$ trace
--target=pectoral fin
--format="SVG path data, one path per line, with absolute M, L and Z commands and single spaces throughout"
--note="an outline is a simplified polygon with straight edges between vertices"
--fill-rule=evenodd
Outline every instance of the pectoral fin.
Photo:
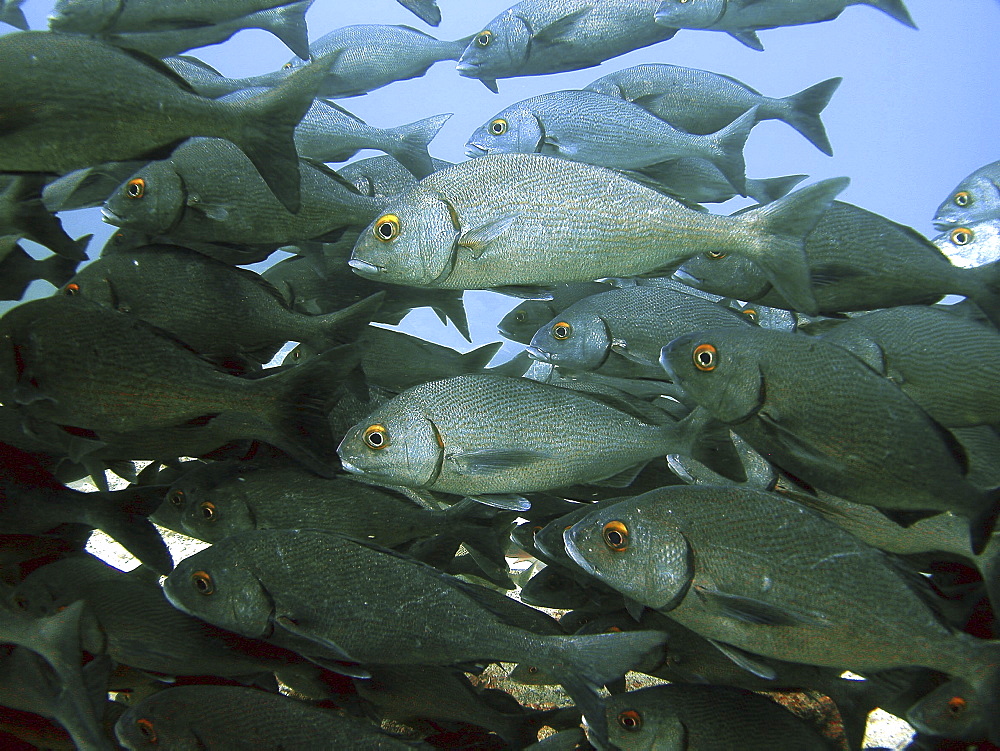
M 551 455 L 544 452 L 524 449 L 502 448 L 495 449 L 485 449 L 454 454 L 446 457 L 456 470 L 462 474 L 474 476 L 482 476 L 527 466 L 536 462 L 551 459 Z
M 788 626 L 828 626 L 831 622 L 821 614 L 803 612 L 748 597 L 726 593 L 703 586 L 693 585 L 694 591 L 703 602 L 723 616 L 746 623 L 761 625 Z
M 737 648 L 727 644 L 722 643 L 712 639 L 706 639 L 734 663 L 743 669 L 751 673 L 767 680 L 775 680 L 777 676 L 776 671 L 771 667 L 756 660 L 749 654 Z
M 502 217 L 486 224 L 468 230 L 461 235 L 456 243 L 460 246 L 473 250 L 473 258 L 479 258 L 488 250 L 488 246 L 507 231 L 520 216 L 515 214 Z

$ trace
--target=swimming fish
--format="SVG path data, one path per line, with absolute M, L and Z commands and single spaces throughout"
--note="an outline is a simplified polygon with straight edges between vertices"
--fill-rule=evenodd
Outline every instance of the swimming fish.
M 943 231 L 947 231 L 953 228 L 986 221 L 995 221 L 1000 219 L 1000 160 L 980 167 L 960 182 L 945 201 L 939 206 L 933 219 L 934 228 Z
M 963 268 L 972 268 L 994 263 L 1000 259 L 1000 220 L 988 220 L 946 230 L 931 240 L 954 265 Z

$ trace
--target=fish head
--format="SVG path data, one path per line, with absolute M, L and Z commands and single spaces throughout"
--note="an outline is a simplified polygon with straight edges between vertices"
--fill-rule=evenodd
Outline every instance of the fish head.
M 217 489 L 206 496 L 189 498 L 181 519 L 182 530 L 190 536 L 213 543 L 237 533 L 253 530 L 257 528 L 255 518 L 241 485 L 235 484 L 229 487 Z
M 489 22 L 484 29 L 474 36 L 462 54 L 456 66 L 462 76 L 487 80 L 518 75 L 520 69 L 529 56 L 531 37 L 531 30 L 529 24 L 512 7 Z
M 178 564 L 163 583 L 164 594 L 174 607 L 193 616 L 225 629 L 254 638 L 267 638 L 273 630 L 274 601 L 251 567 L 243 562 L 234 542 L 244 539 L 246 534 L 228 538 L 185 559 Z
M 124 0 L 59 0 L 48 20 L 50 30 L 55 31 L 82 33 L 99 33 L 110 23 L 112 23 L 124 4 Z
M 574 312 L 571 306 L 539 328 L 530 342 L 529 356 L 567 369 L 590 371 L 595 370 L 606 361 L 613 344 L 611 333 L 605 320 L 595 313 Z
M 654 19 L 657 24 L 671 28 L 699 29 L 711 27 L 721 19 L 726 10 L 727 0 L 663 0 L 654 15 Z
M 681 751 L 690 747 L 686 728 L 681 719 L 668 703 L 650 696 L 648 700 L 642 690 L 609 696 L 605 701 L 605 712 L 609 739 L 615 747 L 640 750 L 664 749 Z
M 348 265 L 361 276 L 379 281 L 414 286 L 433 286 L 452 269 L 461 226 L 456 211 L 446 199 L 434 190 L 419 185 L 400 196 L 358 236 Z
M 102 217 L 105 222 L 118 226 L 137 229 L 150 234 L 165 234 L 181 219 L 187 199 L 184 183 L 169 161 L 152 162 L 136 173 L 110 196 L 102 209 Z
M 735 254 L 720 252 L 711 252 L 694 256 L 686 261 L 674 274 L 677 280 L 692 287 L 720 295 L 745 300 L 762 298 L 771 288 L 771 283 L 763 272 L 747 258 Z
M 959 740 L 977 741 L 988 735 L 988 724 L 987 719 L 990 708 L 965 679 L 954 678 L 929 693 L 911 707 L 905 718 L 921 733 Z
M 115 725 L 115 735 L 120 744 L 130 750 L 167 748 L 176 749 L 196 749 L 206 747 L 191 726 L 190 715 L 193 708 L 189 702 L 184 700 L 184 692 L 175 695 L 174 691 L 165 691 L 146 698 L 140 703 L 130 707 L 121 716 Z
M 764 380 L 755 353 L 740 345 L 740 338 L 754 328 L 734 330 L 716 329 L 697 332 L 677 337 L 661 349 L 660 363 L 674 382 L 679 384 L 692 399 L 706 408 L 717 419 L 728 424 L 734 424 L 752 417 L 762 405 L 764 396 Z
M 990 220 L 995 221 L 1000 215 L 1000 174 L 992 175 L 977 171 L 961 182 L 938 208 L 932 222 L 935 228 L 943 231 L 958 226 L 966 226 L 972 223 Z
M 643 518 L 651 515 L 649 507 L 655 505 L 641 495 L 591 512 L 563 532 L 565 551 L 583 570 L 635 601 L 654 609 L 667 608 L 677 604 L 689 587 L 691 578 L 692 554 L 686 539 L 679 529 L 671 523 L 671 511 L 657 508 L 655 518 Z
M 994 222 L 986 221 L 952 228 L 935 237 L 932 241 L 954 265 L 964 268 L 970 268 L 992 263 L 1000 259 L 1000 225 Z
M 466 155 L 472 158 L 489 154 L 506 153 L 541 153 L 545 135 L 542 123 L 536 114 L 522 102 L 504 110 L 475 131 L 467 143 Z
M 510 340 L 526 344 L 530 343 L 534 335 L 542 325 L 551 320 L 556 312 L 549 301 L 537 300 L 525 300 L 503 317 L 498 324 L 499 333 Z
M 438 477 L 443 459 L 443 442 L 435 424 L 421 409 L 417 399 L 412 396 L 410 390 L 396 396 L 349 431 L 337 449 L 345 469 L 373 482 L 417 488 L 430 486 Z

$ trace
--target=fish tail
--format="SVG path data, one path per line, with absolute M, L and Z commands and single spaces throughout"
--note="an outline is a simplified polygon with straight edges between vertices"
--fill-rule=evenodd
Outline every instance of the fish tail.
M 502 342 L 494 342 L 479 347 L 460 356 L 462 372 L 473 373 L 477 373 L 483 371 L 496 353 L 502 346 Z
M 389 129 L 386 132 L 393 144 L 387 151 L 418 179 L 422 179 L 434 171 L 432 160 L 428 152 L 428 144 L 437 134 L 446 121 L 451 117 L 451 112 L 434 116 L 412 123 Z
M 441 12 L 437 5 L 437 0 L 398 0 L 401 5 L 416 15 L 427 24 L 434 26 L 438 26 L 441 21 Z
M 445 534 L 464 543 L 478 565 L 495 579 L 503 580 L 509 578 L 510 572 L 506 562 L 503 541 L 508 540 L 511 514 L 505 514 L 495 507 L 487 506 L 471 498 L 467 498 L 442 511 L 447 529 Z
M 273 34 L 280 40 L 296 55 L 301 59 L 307 60 L 310 56 L 307 27 L 305 15 L 311 4 L 311 0 L 299 0 L 301 1 L 258 12 L 261 18 L 260 27 Z
M 172 557 L 161 536 L 145 515 L 124 512 L 116 502 L 97 494 L 88 494 L 87 503 L 95 504 L 95 508 L 89 509 L 86 515 L 88 523 L 101 530 L 111 537 L 142 562 L 162 575 L 168 574 L 173 568 Z
M 758 106 L 754 106 L 723 129 L 706 137 L 710 140 L 714 156 L 710 159 L 735 189 L 745 196 L 745 165 L 743 150 L 750 131 L 757 121 Z
M 434 300 L 430 305 L 445 325 L 450 320 L 467 341 L 472 341 L 463 299 L 463 291 L 457 290 L 454 295 L 449 297 L 444 295 L 436 296 Z
M 791 175 L 781 177 L 758 179 L 747 179 L 746 184 L 747 196 L 762 204 L 770 203 L 787 194 L 807 176 L 805 175 Z
M 1000 329 L 1000 263 L 996 262 L 959 270 L 964 282 L 961 289 L 954 289 L 955 293 L 964 294 L 975 303 L 994 326 Z
M 16 4 L 8 3 L 0 11 L 0 20 L 21 30 L 29 30 L 29 25 L 21 9 Z
M 842 77 L 835 77 L 816 84 L 798 93 L 780 100 L 787 106 L 784 121 L 801 134 L 826 155 L 832 155 L 832 148 L 824 126 L 820 118 L 820 114 L 828 104 L 832 96 L 842 81 Z
M 979 555 L 986 548 L 1000 515 L 1000 488 L 995 488 L 985 494 L 983 506 L 979 512 L 970 518 L 970 541 L 973 553 Z
M 300 177 L 298 157 L 294 142 L 294 130 L 311 105 L 318 89 L 331 63 L 328 57 L 341 55 L 342 51 L 338 50 L 293 71 L 277 86 L 249 99 L 231 102 L 227 105 L 234 110 L 240 127 L 231 139 L 248 157 L 279 201 L 291 212 L 296 213 L 300 206 Z
M 342 344 L 356 340 L 371 320 L 384 300 L 386 292 L 380 291 L 346 308 L 322 315 L 310 316 L 302 321 L 310 326 L 310 340 L 315 339 L 335 344 Z
M 863 0 L 863 4 L 868 4 L 880 10 L 901 23 L 913 29 L 918 29 L 902 0 Z
M 810 274 L 804 247 L 804 238 L 813 229 L 836 196 L 848 186 L 849 179 L 845 177 L 824 180 L 789 194 L 767 205 L 755 208 L 740 215 L 741 219 L 757 225 L 764 236 L 763 248 L 751 258 L 766 274 L 776 289 L 795 309 L 808 315 L 817 315 L 818 309 L 811 287 Z

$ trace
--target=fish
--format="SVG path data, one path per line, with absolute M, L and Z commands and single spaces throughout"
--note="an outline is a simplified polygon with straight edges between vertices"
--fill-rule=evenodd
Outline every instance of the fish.
M 433 26 L 439 25 L 441 18 L 440 10 L 437 5 L 437 0 L 397 0 L 399 4 L 419 17 L 420 19 Z
M 48 183 L 42 191 L 42 202 L 50 212 L 64 211 L 101 206 L 114 191 L 134 173 L 146 164 L 146 160 L 122 162 L 110 162 L 70 172 Z
M 384 198 L 392 197 L 413 186 L 417 181 L 413 173 L 404 167 L 393 157 L 386 155 L 356 160 L 338 169 L 338 174 L 353 184 L 362 194 L 373 197 Z M 454 165 L 450 162 L 433 158 L 431 160 L 433 171 Z
M 663 643 L 664 635 L 654 632 L 573 637 L 560 634 L 557 624 L 542 613 L 489 590 L 464 583 L 430 567 L 372 545 L 330 533 L 307 530 L 262 530 L 232 536 L 182 561 L 163 585 L 168 599 L 179 609 L 246 636 L 266 636 L 269 641 L 299 644 L 307 655 L 329 660 L 379 665 L 390 655 L 392 664 L 450 665 L 481 660 L 521 661 L 528 656 L 555 672 L 589 720 L 600 727 L 592 688 L 613 680 Z
M 726 686 L 694 685 L 656 685 L 608 697 L 605 702 L 610 740 L 619 748 L 625 750 L 663 748 L 714 749 L 740 748 L 764 751 L 801 751 L 840 748 L 835 742 L 824 737 L 811 725 L 771 699 L 749 690 Z
M 813 488 L 856 502 L 877 506 L 893 519 L 893 511 L 954 511 L 969 519 L 973 552 L 980 553 L 996 521 L 997 508 L 996 491 L 984 492 L 968 483 L 968 462 L 956 439 L 895 385 L 852 354 L 834 344 L 801 334 L 757 328 L 706 330 L 680 336 L 664 347 L 660 361 L 684 389 L 686 394 L 781 469 Z
M 33 281 L 44 280 L 56 287 L 60 287 L 70 279 L 79 265 L 80 261 L 56 254 L 51 254 L 42 259 L 37 260 L 31 256 L 19 245 L 15 236 L 0 236 L 0 300 L 20 300 L 28 287 Z M 91 236 L 80 237 L 80 244 L 85 247 Z
M 980 167 L 962 180 L 936 210 L 932 223 L 934 227 L 940 231 L 948 231 L 955 227 L 960 227 L 987 221 L 994 222 L 1000 218 L 1000 160 Z
M 637 65 L 604 76 L 587 85 L 584 90 L 601 93 L 635 103 L 675 127 L 690 133 L 703 135 L 717 131 L 756 106 L 755 120 L 777 119 L 787 123 L 825 154 L 832 155 L 832 148 L 820 116 L 842 81 L 841 77 L 831 78 L 784 98 L 767 97 L 732 77 L 698 69 L 660 63 Z
M 957 227 L 943 232 L 931 239 L 935 246 L 956 266 L 963 268 L 973 268 L 994 263 L 1000 259 L 1000 222 L 987 220 L 982 222 L 970 223 L 968 227 Z
M 318 316 L 306 315 L 292 309 L 282 295 L 256 272 L 232 266 L 185 248 L 167 245 L 147 245 L 131 253 L 103 256 L 88 264 L 67 282 L 62 290 L 64 294 L 83 298 L 139 318 L 171 334 L 197 352 L 224 362 L 228 357 L 245 358 L 264 364 L 268 362 L 286 341 L 309 342 L 321 350 L 353 340 L 378 307 L 383 293 L 377 293 L 344 309 Z
M 75 240 L 66 233 L 61 222 L 43 203 L 42 196 L 44 181 L 39 175 L 0 175 L 0 236 L 12 235 L 39 243 L 66 259 L 81 261 L 87 258 L 86 245 Z
M 29 30 L 29 25 L 20 7 L 24 0 L 0 0 L 0 22 L 8 24 L 22 30 Z
M 286 208 L 296 211 L 299 201 L 298 164 L 292 139 L 294 128 L 310 105 L 323 72 L 323 59 L 314 67 L 305 69 L 274 90 L 243 103 L 223 104 L 199 96 L 178 76 L 157 60 L 129 53 L 100 41 L 76 35 L 31 31 L 0 35 L 0 102 L 0 117 L 6 124 L 0 139 L 0 171 L 64 173 L 103 162 L 165 157 L 180 141 L 192 136 L 230 137 L 249 158 Z
M 672 159 L 684 157 L 699 157 L 711 162 L 737 190 L 744 190 L 745 174 L 743 147 L 757 117 L 753 106 L 713 133 L 697 136 L 676 128 L 669 122 L 626 100 L 596 92 L 571 90 L 547 93 L 518 102 L 499 112 L 475 131 L 466 143 L 466 154 L 471 157 L 505 153 L 541 153 L 619 170 L 637 170 Z
M 650 186 L 676 199 L 691 208 L 698 209 L 700 204 L 723 202 L 739 194 L 713 163 L 697 157 L 685 157 L 654 165 L 632 174 L 641 181 L 646 180 Z M 804 179 L 807 175 L 789 175 L 775 178 L 745 178 L 744 189 L 746 195 L 761 204 L 769 203 L 783 196 Z
M 185 749 L 222 747 L 231 744 L 234 739 L 248 747 L 273 748 L 321 749 L 333 746 L 395 750 L 425 748 L 425 744 L 406 740 L 383 731 L 375 725 L 362 719 L 350 717 L 275 693 L 235 686 L 192 686 L 171 688 L 148 697 L 128 708 L 115 725 L 115 736 L 124 747 L 133 751 L 151 748 Z
M 279 245 L 325 237 L 354 224 L 367 224 L 382 211 L 383 201 L 362 195 L 329 167 L 300 159 L 301 195 L 299 210 L 292 212 L 277 198 L 242 151 L 225 139 L 189 139 L 167 159 L 149 163 L 120 186 L 102 207 L 102 218 L 109 223 L 182 243 L 192 241 L 232 244 Z
M 806 3 L 799 0 L 705 0 L 693 7 L 687 6 L 688 0 L 663 0 L 654 13 L 655 22 L 666 27 L 722 30 L 753 50 L 763 51 L 763 46 L 756 34 L 756 30 L 822 22 L 836 19 L 849 5 L 863 4 L 875 7 L 899 22 L 913 29 L 917 28 L 902 0 L 812 0 Z
M 430 382 L 407 390 L 380 407 L 348 432 L 337 449 L 344 467 L 369 482 L 433 490 L 484 498 L 542 490 L 633 473 L 653 458 L 677 450 L 691 440 L 682 426 L 663 413 L 655 424 L 649 411 L 638 413 L 626 399 L 612 400 L 522 379 L 483 374 L 471 374 Z M 548 415 L 546 420 L 534 419 L 539 415 Z
M 194 441 L 201 430 L 210 429 L 217 446 L 236 438 L 261 439 L 286 449 L 320 473 L 332 473 L 335 462 L 324 405 L 357 361 L 349 346 L 336 348 L 303 367 L 257 380 L 240 379 L 224 372 L 174 339 L 164 336 L 139 319 L 78 297 L 59 296 L 24 303 L 0 318 L 0 402 L 21 404 L 25 413 L 41 420 L 96 434 L 147 434 L 161 428 Z
M 818 514 L 781 495 L 740 487 L 708 486 L 675 486 L 647 492 L 590 515 L 563 533 L 567 551 L 580 566 L 628 596 L 666 614 L 675 621 L 720 644 L 724 652 L 752 660 L 755 655 L 861 672 L 912 666 L 929 667 L 954 677 L 945 685 L 958 692 L 970 715 L 989 720 L 994 736 L 1000 642 L 979 639 L 954 629 L 941 619 L 925 580 L 884 552 L 871 547 Z
M 492 92 L 497 93 L 497 78 L 554 73 L 589 68 L 618 55 L 672 38 L 676 30 L 661 27 L 651 21 L 659 0 L 617 0 L 596 4 L 588 0 L 522 0 L 493 19 L 469 42 L 456 67 L 460 75 L 481 80 Z
M 529 344 L 536 331 L 560 312 L 579 300 L 604 291 L 609 291 L 609 287 L 606 283 L 592 282 L 554 285 L 549 294 L 550 299 L 526 300 L 519 304 L 504 316 L 498 323 L 498 332 L 506 338 L 524 344 Z
M 808 284 L 801 238 L 813 228 L 836 194 L 847 186 L 847 178 L 831 179 L 814 184 L 736 218 L 702 214 L 606 168 L 535 154 L 501 154 L 482 157 L 436 172 L 385 205 L 385 213 L 366 228 L 356 244 L 349 264 L 361 276 L 424 287 L 479 289 L 504 286 L 535 285 L 641 275 L 675 265 L 702 252 L 733 253 L 750 257 L 767 268 L 770 279 L 795 300 L 796 308 L 808 313 L 816 308 Z

